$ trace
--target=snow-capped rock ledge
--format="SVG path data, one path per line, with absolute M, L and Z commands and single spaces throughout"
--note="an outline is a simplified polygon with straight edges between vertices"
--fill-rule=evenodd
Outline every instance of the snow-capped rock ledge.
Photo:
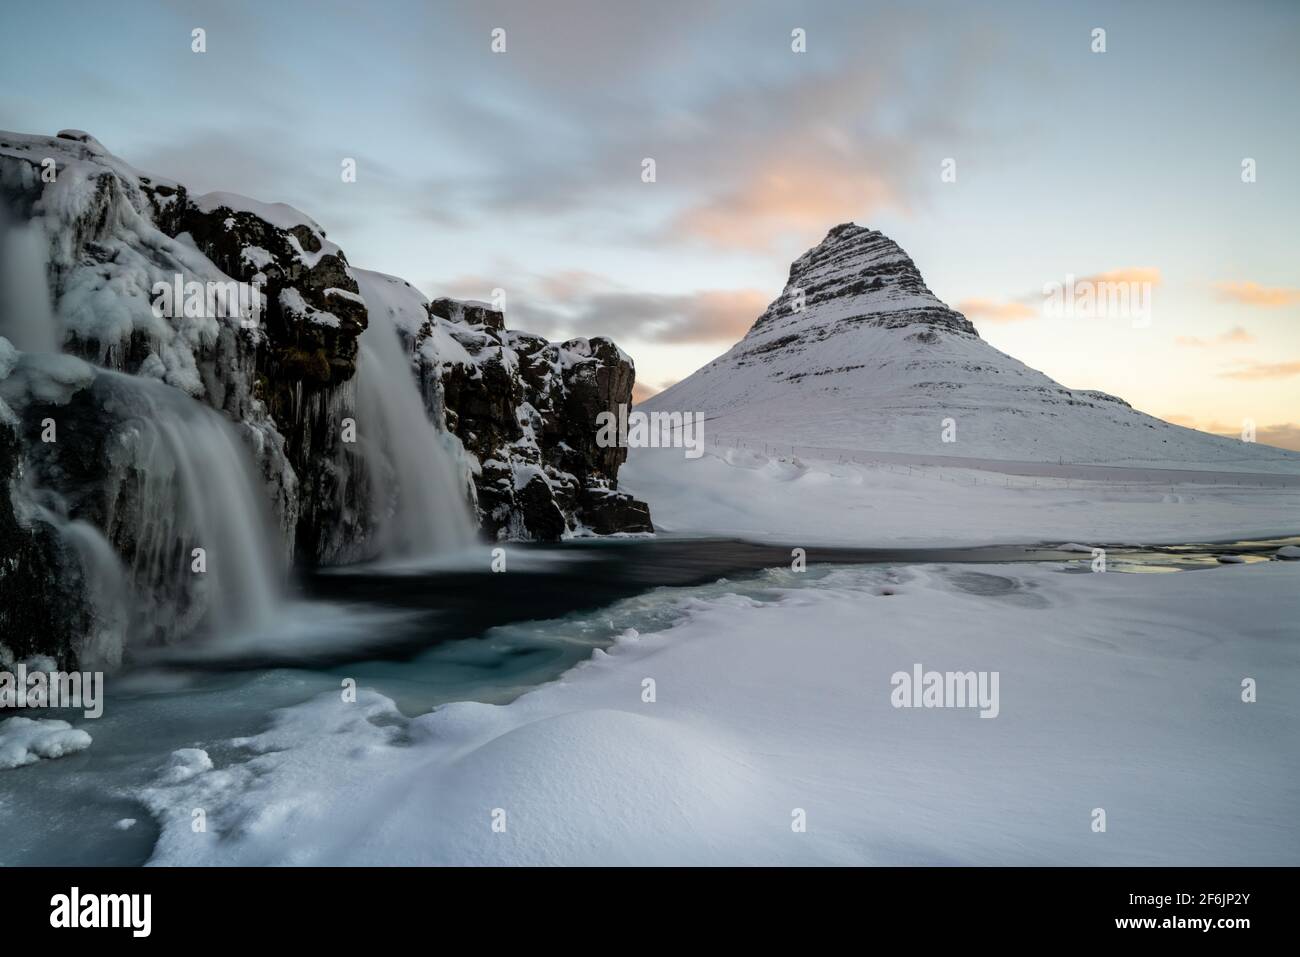
M 98 645 L 97 659 L 110 665 L 120 658 L 123 615 L 134 615 L 137 640 L 171 641 L 221 613 L 263 603 L 271 584 L 250 579 L 279 577 L 291 563 L 338 564 L 376 557 L 401 537 L 402 511 L 425 506 L 429 487 L 461 518 L 477 502 L 476 523 L 493 538 L 554 539 L 577 532 L 649 531 L 648 509 L 616 488 L 624 451 L 596 447 L 596 413 L 631 401 L 632 361 L 606 338 L 556 344 L 505 329 L 504 317 L 479 304 L 427 303 L 410 286 L 390 304 L 384 282 L 366 281 L 317 222 L 294 208 L 227 193 L 191 194 L 184 184 L 138 172 L 81 130 L 39 137 L 0 131 L 0 515 L 0 630 L 20 654 L 49 653 L 68 663 Z M 359 386 L 372 308 L 391 309 L 409 360 L 416 427 L 439 431 L 417 437 L 428 463 L 458 460 L 466 480 L 418 470 L 422 457 L 408 454 L 411 420 L 378 428 L 375 401 L 391 400 L 391 388 Z M 155 288 L 228 286 L 256 290 L 257 317 L 156 305 Z M 225 584 L 209 588 L 188 566 L 197 511 L 212 539 L 228 536 L 227 548 L 212 550 Z M 138 611 L 115 607 L 126 591 L 156 611 L 142 631 Z M 359 419 L 363 440 L 348 446 L 344 422 Z M 401 354 L 377 378 L 401 382 Z M 58 442 L 41 440 L 45 420 L 57 423 Z M 424 495 L 398 494 L 402 481 L 425 488 Z M 233 553 L 259 538 L 254 556 Z M 185 437 L 201 430 L 209 447 Z

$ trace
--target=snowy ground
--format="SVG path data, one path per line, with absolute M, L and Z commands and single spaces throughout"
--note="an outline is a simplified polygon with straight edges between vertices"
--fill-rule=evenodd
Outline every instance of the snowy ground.
M 752 449 L 716 449 L 692 461 L 679 449 L 632 449 L 619 477 L 620 488 L 649 503 L 656 529 L 667 533 L 732 536 L 799 545 L 936 546 L 1077 541 L 1087 543 L 1158 543 L 1274 537 L 1300 533 L 1300 488 L 1260 487 L 1226 472 L 1217 484 L 1125 479 L 1108 483 L 1089 478 L 1003 474 L 984 468 L 919 466 L 768 456 Z
M 506 706 L 456 703 L 408 720 L 385 697 L 363 690 L 351 705 L 332 692 L 279 713 L 265 734 L 233 743 L 210 742 L 208 752 L 178 752 L 143 797 L 163 825 L 154 864 L 508 863 L 513 864 L 1299 864 L 1300 647 L 1295 634 L 1298 564 L 1273 562 L 1158 575 L 1067 573 L 1063 565 L 864 567 L 772 572 L 768 598 L 702 589 L 678 625 L 654 634 L 628 634 L 609 650 Z M 890 675 L 919 663 L 927 669 L 999 672 L 1000 714 L 986 721 L 974 710 L 892 708 Z M 1258 702 L 1242 702 L 1242 680 L 1258 680 Z M 806 833 L 791 828 L 797 808 L 806 813 Z M 1098 807 L 1106 812 L 1106 832 L 1092 830 Z M 647 677 L 655 681 L 655 701 L 642 699 Z M 193 829 L 196 808 L 205 812 L 206 831 Z

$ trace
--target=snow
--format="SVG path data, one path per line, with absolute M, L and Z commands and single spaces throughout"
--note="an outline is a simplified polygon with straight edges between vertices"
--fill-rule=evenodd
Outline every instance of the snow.
M 247 246 L 241 252 L 241 258 L 249 263 L 255 268 L 259 270 L 263 270 L 268 266 L 274 263 L 274 258 L 270 252 L 263 248 L 258 246 Z
M 411 338 L 415 338 L 428 318 L 426 310 L 427 300 L 420 291 L 401 278 L 370 270 L 352 267 L 352 273 L 358 285 L 361 297 L 370 311 L 382 311 L 402 333 Z
M 368 309 L 382 311 L 404 335 L 416 341 L 423 331 L 428 334 L 419 344 L 419 354 L 426 360 L 444 365 L 461 364 L 476 369 L 476 362 L 469 352 L 448 330 L 445 320 L 439 319 L 429 322 L 428 301 L 417 289 L 399 277 L 353 267 L 352 271 Z
M 287 231 L 299 226 L 305 226 L 314 233 L 320 245 L 316 252 L 309 252 L 304 249 L 296 236 L 291 233 L 286 235 L 286 239 L 300 260 L 311 270 L 327 255 L 341 256 L 340 247 L 327 239 L 325 232 L 318 223 L 294 207 L 281 203 L 266 203 L 238 194 L 221 191 L 215 191 L 192 197 L 192 202 L 200 211 L 210 213 L 224 208 L 232 211 L 252 214 L 279 229 Z
M 387 698 L 363 689 L 354 704 L 331 692 L 277 713 L 265 733 L 228 743 L 244 752 L 227 766 L 148 789 L 141 797 L 162 824 L 153 864 L 768 864 L 1293 865 L 1300 861 L 1300 826 L 1294 817 L 1294 742 L 1300 732 L 1300 656 L 1289 626 L 1298 608 L 1295 565 L 1264 563 L 1158 576 L 1070 573 L 1055 565 L 823 569 L 821 580 L 794 588 L 791 572 L 775 574 L 769 599 L 729 594 L 686 602 L 687 618 L 665 632 L 624 634 L 608 651 L 505 706 L 460 702 L 408 720 Z M 931 669 L 999 672 L 1001 707 L 992 721 L 969 709 L 892 708 L 891 675 L 920 663 Z M 1242 702 L 1244 677 L 1259 678 L 1259 701 Z M 207 833 L 190 830 L 193 807 L 207 810 Z M 1090 830 L 1094 807 L 1107 813 L 1106 833 Z M 797 808 L 807 814 L 806 834 L 791 829 Z M 655 681 L 655 701 L 642 698 L 647 677 Z
M 640 409 L 703 413 L 714 440 L 833 448 L 871 453 L 960 456 L 968 458 L 1273 472 L 1300 475 L 1300 454 L 1198 432 L 1153 418 L 1102 392 L 1069 389 L 987 344 L 963 318 L 931 294 L 907 255 L 888 238 L 846 223 L 793 264 L 788 285 L 738 344 L 691 376 L 639 404 Z M 795 309 L 800 294 L 808 296 L 805 308 Z
M 0 364 L 8 367 L 6 374 L 0 377 L 0 395 L 8 402 L 19 403 L 30 401 L 62 405 L 69 401 L 72 395 L 92 383 L 95 373 L 94 367 L 75 356 L 58 353 L 17 353 L 11 355 L 12 363 L 5 361 Z
M 39 214 L 32 223 L 41 223 L 49 239 L 48 257 L 49 291 L 56 303 L 57 321 L 63 331 L 100 344 L 99 365 L 122 368 L 122 345 L 132 334 L 144 334 L 163 367 L 165 381 L 193 396 L 203 396 L 205 388 L 195 355 L 214 345 L 223 325 L 238 329 L 239 318 L 186 317 L 160 318 L 153 311 L 155 283 L 171 285 L 178 273 L 187 281 L 224 283 L 232 281 L 182 237 L 170 238 L 154 225 L 141 182 L 168 183 L 156 177 L 147 177 L 106 151 L 92 137 L 82 141 L 0 132 L 0 166 L 25 175 L 46 156 L 58 163 L 57 181 L 40 184 Z M 85 250 L 93 243 L 94 256 Z
M 302 317 L 316 324 L 332 328 L 340 328 L 341 320 L 332 313 L 315 308 L 306 302 L 299 290 L 293 287 L 286 286 L 280 290 L 279 301 L 282 309 L 291 316 Z
M 68 722 L 54 719 L 32 719 L 24 717 L 12 717 L 0 721 L 0 770 L 8 770 L 35 763 L 43 759 L 54 759 L 84 750 L 92 744 L 92 737 L 83 730 L 73 728 Z
M 317 222 L 295 208 L 283 203 L 266 203 L 243 195 L 222 191 L 215 191 L 190 197 L 193 204 L 202 212 L 209 213 L 225 208 L 238 212 L 247 212 L 282 230 L 288 230 L 299 225 L 305 225 L 313 231 L 323 236 L 323 231 Z
M 324 290 L 323 295 L 327 297 L 330 296 L 335 296 L 360 305 L 365 305 L 364 299 L 356 293 L 344 289 L 331 287 Z
M 1056 542 L 1156 542 L 1215 541 L 1273 537 L 1300 533 L 1300 488 L 1253 487 L 1231 472 L 1221 474 L 1221 484 L 1175 484 L 1148 481 L 1100 482 L 1095 480 L 1007 475 L 981 469 L 930 467 L 771 458 L 751 450 L 714 449 L 696 460 L 685 459 L 681 449 L 632 448 L 619 476 L 619 488 L 648 503 L 658 532 L 734 537 L 796 545 L 937 546 Z
M 158 777 L 158 782 L 164 786 L 180 784 L 213 768 L 213 762 L 205 750 L 194 748 L 186 748 L 174 751 Z

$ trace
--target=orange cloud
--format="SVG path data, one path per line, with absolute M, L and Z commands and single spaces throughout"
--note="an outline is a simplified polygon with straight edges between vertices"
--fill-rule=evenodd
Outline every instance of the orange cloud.
M 1161 285 L 1162 277 L 1160 270 L 1154 267 L 1127 267 L 1083 277 L 1075 282 L 1142 283 L 1149 283 L 1153 285 Z
M 768 249 L 773 240 L 786 233 L 823 234 L 829 224 L 868 217 L 884 205 L 900 205 L 888 183 L 855 163 L 820 160 L 813 161 L 776 160 L 753 172 L 734 189 L 689 208 L 676 218 L 672 231 L 722 247 L 760 251 Z
M 1300 451 L 1300 424 L 1292 423 L 1276 423 L 1271 425 L 1256 427 L 1256 442 L 1288 450 Z M 1242 425 L 1211 421 L 1201 424 L 1192 416 L 1175 414 L 1162 416 L 1166 421 L 1201 431 L 1234 439 L 1240 440 L 1242 432 Z
M 1242 368 L 1231 371 L 1220 373 L 1220 377 L 1242 380 L 1253 380 L 1283 378 L 1300 375 L 1300 361 L 1279 363 L 1267 363 L 1253 362 Z
M 767 295 L 755 290 L 714 290 L 696 294 L 694 307 L 691 311 L 697 331 L 694 336 L 680 338 L 687 340 L 711 341 L 715 340 L 728 341 L 741 338 L 769 304 Z
M 1256 428 L 1256 441 L 1273 446 L 1296 451 L 1300 451 L 1300 424 L 1292 423 L 1285 423 Z
M 538 278 L 538 287 L 541 293 L 552 300 L 571 300 L 587 294 L 593 289 L 610 288 L 612 284 L 606 277 L 580 269 L 573 269 L 545 275 Z
M 650 384 L 638 381 L 634 383 L 633 392 L 633 405 L 637 404 L 647 399 L 676 384 L 677 380 L 662 381 L 658 387 Z
M 994 322 L 1010 322 L 1033 318 L 1038 315 L 1037 311 L 1025 303 L 1016 301 L 1004 302 L 976 298 L 964 300 L 958 303 L 957 310 L 969 318 Z
M 632 399 L 634 405 L 639 403 L 657 394 L 660 390 L 652 386 L 636 381 L 633 386 Z
M 1254 342 L 1256 338 L 1241 326 L 1236 326 L 1226 332 L 1210 340 L 1203 339 L 1198 337 L 1176 337 L 1176 343 L 1184 346 L 1203 347 L 1215 344 L 1241 344 Z
M 1281 287 L 1265 287 L 1251 281 L 1226 281 L 1216 283 L 1215 287 L 1220 299 L 1248 305 L 1270 308 L 1289 305 L 1300 302 L 1300 289 Z
M 980 298 L 967 299 L 958 303 L 957 310 L 973 319 L 991 322 L 1013 322 L 1037 317 L 1040 313 L 1028 303 L 1037 297 L 1031 294 L 1011 301 L 998 301 Z M 1145 283 L 1153 286 L 1160 285 L 1162 281 L 1160 270 L 1154 267 L 1127 267 L 1074 278 L 1074 285 L 1103 283 L 1116 284 L 1136 284 Z M 1044 287 L 1044 295 L 1048 287 Z

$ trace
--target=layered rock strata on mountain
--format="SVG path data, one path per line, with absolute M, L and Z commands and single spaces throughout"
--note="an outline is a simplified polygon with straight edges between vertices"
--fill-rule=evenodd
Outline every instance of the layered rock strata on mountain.
M 993 459 L 1230 468 L 1275 467 L 1295 454 L 1189 430 L 1136 411 L 1126 401 L 1103 392 L 1068 388 L 989 345 L 966 318 L 932 294 L 914 263 L 898 244 L 878 231 L 847 223 L 832 228 L 823 240 L 792 263 L 785 288 L 730 351 L 638 406 L 647 411 L 696 412 L 706 416 L 706 435 L 721 443 L 742 439 L 782 446 Z M 1109 323 L 1117 344 L 1149 342 L 1155 325 L 1139 328 L 1121 316 L 1085 320 Z M 1037 321 L 1066 323 L 1074 320 L 1043 318 Z

